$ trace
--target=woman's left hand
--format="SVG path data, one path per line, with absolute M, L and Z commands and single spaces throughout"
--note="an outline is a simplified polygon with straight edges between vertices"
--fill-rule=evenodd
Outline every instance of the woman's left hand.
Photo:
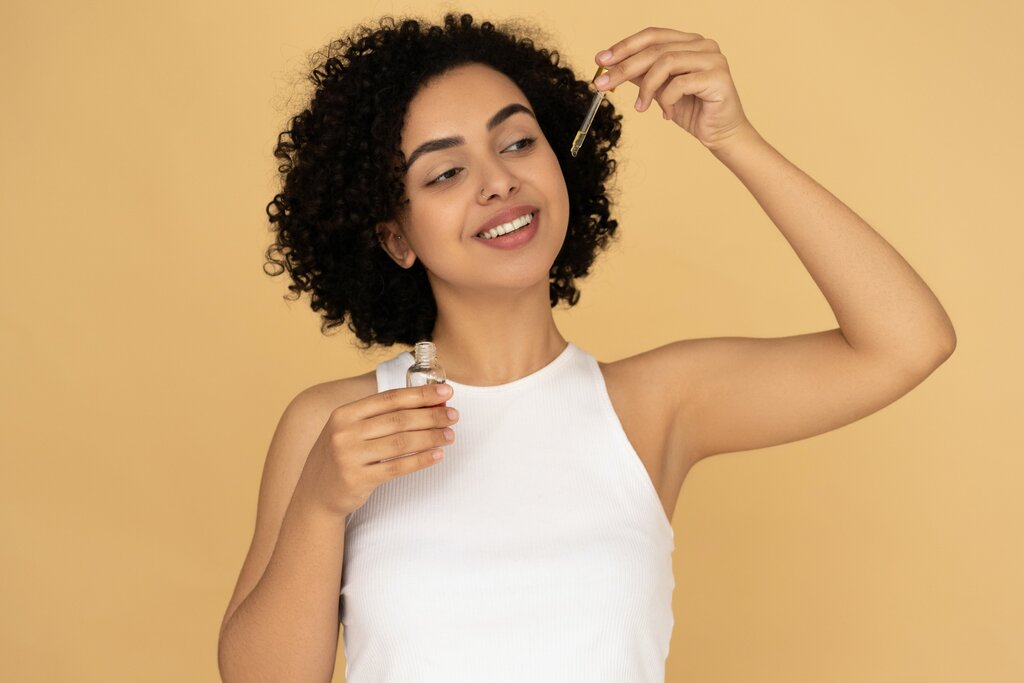
M 664 118 L 671 120 L 698 139 L 704 146 L 713 151 L 725 144 L 728 139 L 745 129 L 754 129 L 744 114 L 725 56 L 720 51 L 717 42 L 697 34 L 662 28 L 648 27 L 616 43 L 609 48 L 612 56 L 602 59 L 600 53 L 594 61 L 608 69 L 606 83 L 598 79 L 593 83 L 598 90 L 605 91 L 626 81 L 639 85 L 638 111 L 646 111 L 653 99 L 662 108 Z

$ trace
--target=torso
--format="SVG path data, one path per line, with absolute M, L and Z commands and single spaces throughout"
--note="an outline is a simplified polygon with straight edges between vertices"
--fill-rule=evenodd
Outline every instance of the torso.
M 672 415 L 663 410 L 662 392 L 637 380 L 650 376 L 637 366 L 649 360 L 642 355 L 625 358 L 609 363 L 598 363 L 604 377 L 610 399 L 628 438 L 645 466 L 669 520 L 673 517 L 675 506 L 684 480 L 695 459 L 688 451 L 686 442 L 678 437 L 672 428 Z M 338 406 L 377 393 L 376 373 L 372 370 L 364 374 L 326 383 L 320 386 L 325 390 L 325 415 Z

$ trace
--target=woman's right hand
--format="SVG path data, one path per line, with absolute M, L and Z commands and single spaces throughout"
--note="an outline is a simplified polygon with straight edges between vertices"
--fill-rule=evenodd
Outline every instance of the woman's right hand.
M 377 486 L 396 478 L 438 463 L 433 456 L 454 440 L 454 431 L 448 427 L 458 420 L 458 412 L 443 405 L 451 396 L 451 387 L 446 384 L 429 384 L 424 386 L 398 388 L 384 391 L 338 407 L 333 410 L 308 456 L 306 464 L 313 479 L 309 484 L 314 506 L 343 518 L 363 505 Z M 439 393 L 438 388 L 449 393 Z

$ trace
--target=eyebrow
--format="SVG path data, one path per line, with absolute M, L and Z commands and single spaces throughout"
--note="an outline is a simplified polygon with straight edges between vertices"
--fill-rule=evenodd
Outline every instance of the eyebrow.
M 465 138 L 461 136 L 452 136 L 433 140 L 423 143 L 412 152 L 406 165 L 406 170 L 421 156 L 427 153 L 451 148 L 465 143 Z M 516 113 L 525 113 L 536 119 L 534 113 L 524 105 L 517 103 L 513 103 L 504 107 L 488 120 L 486 128 L 489 132 Z

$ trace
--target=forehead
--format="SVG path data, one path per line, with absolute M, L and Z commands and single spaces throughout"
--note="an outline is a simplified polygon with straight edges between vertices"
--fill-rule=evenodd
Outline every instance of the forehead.
M 403 147 L 415 145 L 428 138 L 443 134 L 461 134 L 472 135 L 485 132 L 485 123 L 499 109 L 510 103 L 517 102 L 530 106 L 528 100 L 516 84 L 504 74 L 490 67 L 479 64 L 470 64 L 458 67 L 447 73 L 431 80 L 420 89 L 409 104 L 403 130 Z

